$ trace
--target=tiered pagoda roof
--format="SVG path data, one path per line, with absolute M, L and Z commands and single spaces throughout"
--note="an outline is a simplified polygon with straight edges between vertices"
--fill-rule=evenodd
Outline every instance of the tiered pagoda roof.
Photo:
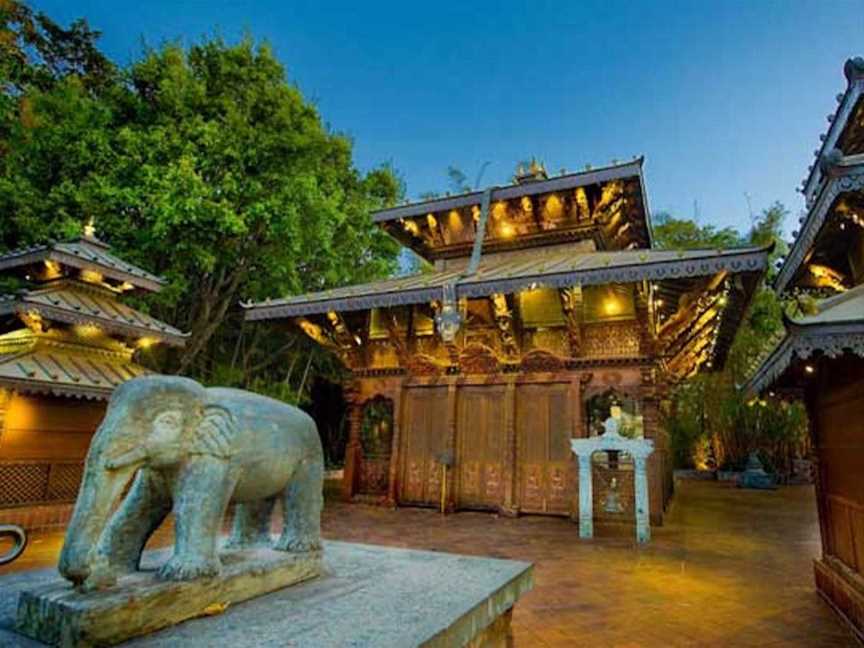
M 31 393 L 104 399 L 121 383 L 148 371 L 133 361 L 135 350 L 160 343 L 183 346 L 186 336 L 177 329 L 118 301 L 122 294 L 136 290 L 155 293 L 165 284 L 162 279 L 111 254 L 109 246 L 89 233 L 77 240 L 22 248 L 0 255 L 0 271 L 14 273 L 34 286 L 0 298 L 0 382 L 0 386 Z
M 775 384 L 786 387 L 802 384 L 807 365 L 805 361 L 818 352 L 833 358 L 848 352 L 864 357 L 864 58 L 847 60 L 844 68 L 847 84 L 846 91 L 838 96 L 838 109 L 828 117 L 829 131 L 820 137 L 823 145 L 815 151 L 817 163 L 811 166 L 802 187 L 808 211 L 794 237 L 790 251 L 779 271 L 775 286 L 778 294 L 797 292 L 807 314 L 784 318 L 785 334 L 772 342 L 748 383 L 748 390 L 757 393 Z M 807 295 L 824 298 L 813 304 Z
M 670 376 L 685 377 L 702 368 L 721 368 L 740 321 L 767 265 L 768 248 L 675 251 L 654 249 L 642 174 L 643 158 L 631 162 L 550 178 L 537 163 L 517 174 L 513 184 L 386 209 L 373 214 L 374 222 L 436 266 L 433 272 L 246 304 L 248 320 L 291 319 L 320 343 L 333 348 L 347 363 L 358 347 L 380 338 L 372 333 L 377 310 L 408 307 L 427 322 L 432 310 L 439 314 L 445 301 L 484 300 L 494 304 L 498 326 L 503 328 L 504 344 L 511 352 L 517 347 L 510 322 L 524 317 L 518 296 L 542 289 L 557 289 L 569 319 L 552 314 L 558 307 L 550 303 L 552 321 L 538 326 L 566 326 L 572 341 L 580 336 L 581 291 L 596 286 L 632 285 L 638 293 L 641 325 L 653 341 L 647 346 L 665 360 Z M 384 323 L 391 331 L 382 335 L 399 337 L 400 315 L 394 311 Z M 561 361 L 578 364 L 589 359 L 572 357 Z M 592 326 L 603 320 L 592 313 Z M 504 361 L 515 362 L 512 352 Z
M 483 240 L 483 253 L 538 247 L 583 240 L 593 240 L 598 249 L 630 249 L 651 247 L 652 237 L 642 175 L 643 157 L 632 161 L 550 178 L 542 167 L 537 166 L 515 179 L 513 184 L 394 207 L 373 213 L 373 220 L 403 244 L 430 261 L 463 257 L 470 253 L 474 242 L 484 194 L 488 194 L 491 205 L 489 219 Z

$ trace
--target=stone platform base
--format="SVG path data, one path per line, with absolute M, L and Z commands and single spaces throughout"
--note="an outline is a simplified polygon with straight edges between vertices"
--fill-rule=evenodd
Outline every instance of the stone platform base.
M 71 646 L 108 646 L 226 608 L 231 605 L 316 577 L 323 571 L 321 551 L 304 554 L 293 554 L 262 547 L 254 549 L 221 554 L 223 568 L 219 577 L 180 582 L 157 580 L 155 568 L 169 557 L 167 551 L 151 552 L 142 561 L 143 570 L 121 578 L 115 587 L 108 590 L 83 593 L 77 591 L 64 579 L 57 577 L 41 585 L 23 591 L 19 599 L 16 628 L 20 633 L 50 645 Z
M 473 648 L 505 646 L 509 632 L 509 614 L 518 599 L 533 587 L 533 567 L 528 563 L 337 542 L 325 542 L 323 576 L 229 607 L 221 614 L 196 619 L 131 640 L 123 645 L 159 647 L 178 646 L 291 646 L 295 648 L 421 646 L 438 647 L 469 646 Z M 52 569 L 14 574 L 0 579 L 0 646 L 10 645 L 26 647 L 45 645 L 28 639 L 15 631 L 15 616 L 20 591 L 44 588 L 58 577 Z M 151 609 L 152 617 L 162 612 Z
M 814 574 L 818 592 L 823 598 L 848 624 L 859 640 L 864 644 L 864 584 L 861 577 L 851 571 L 836 559 L 829 556 L 821 560 L 814 560 Z

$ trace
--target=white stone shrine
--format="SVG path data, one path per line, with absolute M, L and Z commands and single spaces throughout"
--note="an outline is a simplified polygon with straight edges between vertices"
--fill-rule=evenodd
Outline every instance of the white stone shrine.
M 646 439 L 631 439 L 621 436 L 618 431 L 619 420 L 610 416 L 603 424 L 605 432 L 600 436 L 570 440 L 572 452 L 578 457 L 579 465 L 579 532 L 581 538 L 593 538 L 593 507 L 592 456 L 597 451 L 619 451 L 628 453 L 634 460 L 634 484 L 636 529 L 637 543 L 647 543 L 650 539 L 649 501 L 646 468 L 646 459 L 654 450 L 653 441 Z

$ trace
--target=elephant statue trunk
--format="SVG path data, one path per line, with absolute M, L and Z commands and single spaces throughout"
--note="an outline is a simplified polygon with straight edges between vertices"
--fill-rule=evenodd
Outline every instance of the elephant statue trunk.
M 100 442 L 106 435 L 104 423 L 94 436 L 94 441 L 88 454 L 85 471 L 61 553 L 58 568 L 63 576 L 77 585 L 82 584 L 91 574 L 91 564 L 94 559 L 93 553 L 113 505 L 119 498 L 137 466 L 127 465 L 120 469 L 111 469 L 110 462 L 104 459 L 104 452 Z
M 126 382 L 113 393 L 105 418 L 91 444 L 79 493 L 59 563 L 61 575 L 83 589 L 101 589 L 111 585 L 119 575 L 137 569 L 145 543 L 171 511 L 175 515 L 175 543 L 173 556 L 157 573 L 162 579 L 183 580 L 219 574 L 221 566 L 216 545 L 228 503 L 236 503 L 231 545 L 238 548 L 269 541 L 270 514 L 277 498 L 283 505 L 283 529 L 274 549 L 299 553 L 320 550 L 320 513 L 323 503 L 323 453 L 315 422 L 299 409 L 251 392 L 224 388 L 206 388 L 191 379 L 169 376 L 144 376 Z M 133 476 L 133 484 L 115 512 L 111 509 Z

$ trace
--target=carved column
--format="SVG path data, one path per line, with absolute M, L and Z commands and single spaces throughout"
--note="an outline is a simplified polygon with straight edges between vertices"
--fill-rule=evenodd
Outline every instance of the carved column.
M 593 495 L 591 461 L 591 453 L 578 455 L 579 467 L 579 532 L 580 538 L 593 538 Z
M 359 485 L 361 456 L 361 445 L 360 436 L 362 420 L 362 404 L 360 398 L 359 390 L 353 389 L 346 394 L 349 405 L 348 419 L 349 425 L 349 434 L 345 454 L 345 463 L 343 479 L 343 499 L 349 502 L 357 491 Z
M 634 483 L 636 528 L 637 542 L 642 543 L 647 543 L 650 539 L 651 535 L 650 526 L 650 507 L 646 469 L 646 457 L 636 456 L 634 459 Z
M 389 471 L 388 492 L 386 505 L 395 508 L 397 504 L 398 483 L 401 448 L 401 436 L 403 412 L 402 411 L 402 386 L 401 383 L 392 395 L 393 410 L 391 449 Z
M 516 431 L 516 393 L 515 376 L 507 376 L 507 382 L 505 387 L 504 402 L 505 448 L 504 503 L 501 514 L 515 517 L 518 513 L 516 505 L 516 498 L 518 470 L 517 463 L 517 445 L 518 441 Z
M 11 399 L 12 391 L 0 388 L 0 443 L 5 431 L 5 419 Z

